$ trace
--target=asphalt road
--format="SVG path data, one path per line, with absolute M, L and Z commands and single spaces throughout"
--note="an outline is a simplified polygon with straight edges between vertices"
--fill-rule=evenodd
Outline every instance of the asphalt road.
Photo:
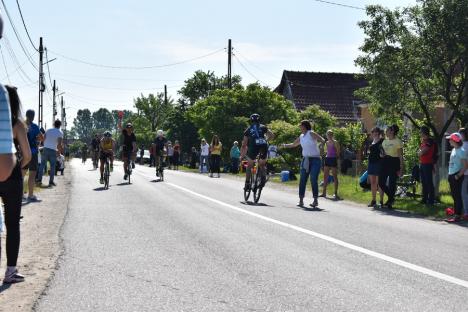
M 115 167 L 109 190 L 102 190 L 98 182 L 98 173 L 75 160 L 72 164 L 74 177 L 71 201 L 62 234 L 64 249 L 59 268 L 46 293 L 37 305 L 37 311 L 372 311 L 468 311 L 468 228 L 409 216 L 403 213 L 390 214 L 343 202 L 320 201 L 321 211 L 305 211 L 294 206 L 297 200 L 295 192 L 267 184 L 259 206 L 242 204 L 242 181 L 230 178 L 210 179 L 206 175 L 166 171 L 166 182 L 156 182 L 153 168 L 137 166 L 132 177 L 132 185 L 123 183 L 121 167 Z

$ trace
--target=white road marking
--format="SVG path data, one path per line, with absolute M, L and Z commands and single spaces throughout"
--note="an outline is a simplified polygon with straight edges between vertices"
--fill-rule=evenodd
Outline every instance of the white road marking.
M 271 218 L 249 211 L 204 195 L 198 193 L 191 190 L 169 182 L 163 182 L 166 184 L 195 196 L 231 209 L 263 220 L 278 225 L 324 240 L 329 242 L 361 253 L 411 270 L 463 287 L 468 288 L 468 281 L 467 281 L 448 275 L 420 266 L 380 253 L 355 245 L 336 239 L 332 237 L 297 226 Z

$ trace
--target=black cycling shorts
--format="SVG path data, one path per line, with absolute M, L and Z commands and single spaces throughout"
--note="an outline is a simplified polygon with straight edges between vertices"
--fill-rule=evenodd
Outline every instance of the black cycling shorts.
M 112 153 L 106 152 L 101 151 L 99 155 L 99 159 L 103 161 L 107 160 L 105 159 L 113 155 Z
M 247 153 L 247 157 L 252 160 L 255 160 L 259 155 L 259 159 L 263 160 L 267 159 L 268 151 L 268 145 L 256 145 L 253 147 L 248 149 Z

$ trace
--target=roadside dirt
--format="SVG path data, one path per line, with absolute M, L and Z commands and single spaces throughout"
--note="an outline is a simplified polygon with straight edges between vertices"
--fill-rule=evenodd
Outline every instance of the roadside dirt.
M 25 282 L 12 285 L 0 284 L 0 311 L 17 312 L 32 311 L 35 303 L 45 289 L 55 270 L 61 251 L 60 231 L 66 215 L 70 196 L 72 177 L 69 175 L 71 171 L 68 167 L 64 172 L 64 176 L 59 176 L 54 179 L 58 186 L 50 189 L 46 188 L 40 189 L 37 193 L 40 202 L 22 204 L 21 243 L 18 264 L 19 272 L 25 276 Z M 5 233 L 1 233 L 1 249 L 0 278 L 2 278 L 6 267 L 5 242 Z M 45 182 L 49 177 L 44 177 Z

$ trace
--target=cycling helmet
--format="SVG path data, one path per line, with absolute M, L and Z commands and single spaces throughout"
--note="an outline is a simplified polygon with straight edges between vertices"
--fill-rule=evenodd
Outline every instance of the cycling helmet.
M 132 123 L 127 123 L 126 126 L 127 130 L 128 129 L 134 128 L 133 127 Z
M 164 131 L 162 130 L 158 130 L 157 132 L 157 136 L 161 137 L 164 136 Z
M 104 137 L 108 138 L 112 137 L 112 133 L 111 135 L 110 131 L 105 131 L 104 133 Z
M 260 115 L 256 113 L 252 114 L 250 117 L 250 121 L 253 122 L 259 122 L 260 120 Z

